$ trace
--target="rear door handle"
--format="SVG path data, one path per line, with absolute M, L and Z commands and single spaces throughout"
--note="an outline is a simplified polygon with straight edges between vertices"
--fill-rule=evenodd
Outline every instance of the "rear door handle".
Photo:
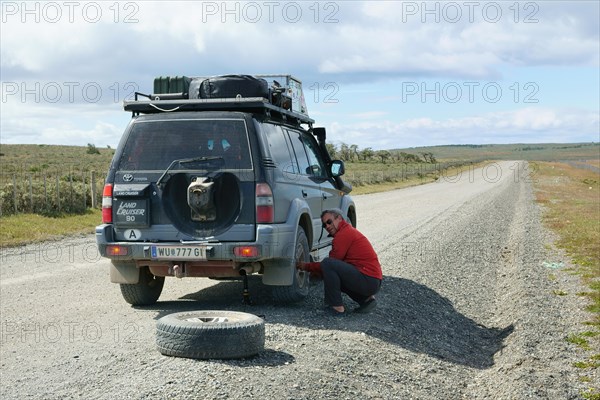
M 302 190 L 302 194 L 305 199 L 308 195 L 308 193 L 304 190 Z

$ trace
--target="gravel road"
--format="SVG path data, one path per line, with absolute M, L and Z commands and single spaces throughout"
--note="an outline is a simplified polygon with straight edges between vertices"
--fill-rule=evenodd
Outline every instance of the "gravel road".
M 123 301 L 118 286 L 108 282 L 108 261 L 98 256 L 93 235 L 2 250 L 0 255 L 1 367 L 1 399 L 249 399 L 526 399 L 575 399 L 589 386 L 600 387 L 600 371 L 575 369 L 571 364 L 590 355 L 564 340 L 568 334 L 586 330 L 581 323 L 590 317 L 584 313 L 578 278 L 563 271 L 569 261 L 552 247 L 553 236 L 540 225 L 540 208 L 534 203 L 527 163 L 501 162 L 425 185 L 386 193 L 355 196 L 358 212 L 358 227 L 372 242 L 383 266 L 384 280 L 376 311 L 367 315 L 352 314 L 342 318 L 329 317 L 320 310 L 323 300 L 322 284 L 313 284 L 308 300 L 293 306 L 274 306 L 269 299 L 269 289 L 253 278 L 249 283 L 254 306 L 242 306 L 242 282 L 220 282 L 204 279 L 167 279 L 160 301 L 153 307 L 133 308 Z M 266 350 L 251 359 L 203 361 L 162 356 L 155 348 L 155 320 L 169 313 L 203 309 L 238 310 L 265 317 Z

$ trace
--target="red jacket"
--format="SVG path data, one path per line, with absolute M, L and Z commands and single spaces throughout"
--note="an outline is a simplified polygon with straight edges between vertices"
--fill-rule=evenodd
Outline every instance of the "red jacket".
M 367 238 L 343 219 L 339 224 L 338 229 L 333 239 L 332 248 L 329 254 L 330 258 L 341 260 L 354 266 L 363 274 L 369 276 L 382 280 L 382 270 L 376 253 Z M 320 262 L 313 262 L 304 264 L 304 269 L 313 273 L 321 275 Z

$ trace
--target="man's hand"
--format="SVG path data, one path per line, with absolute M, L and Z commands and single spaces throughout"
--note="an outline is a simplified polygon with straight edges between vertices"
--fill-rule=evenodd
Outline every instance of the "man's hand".
M 302 270 L 306 270 L 306 266 L 304 262 L 300 261 L 297 261 L 296 266 L 296 268 Z

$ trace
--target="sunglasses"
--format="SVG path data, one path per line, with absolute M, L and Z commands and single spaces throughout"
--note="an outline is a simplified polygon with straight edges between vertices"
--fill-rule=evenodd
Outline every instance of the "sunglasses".
M 333 219 L 329 219 L 323 223 L 322 226 L 324 228 L 326 228 L 326 226 L 331 225 L 333 223 Z

